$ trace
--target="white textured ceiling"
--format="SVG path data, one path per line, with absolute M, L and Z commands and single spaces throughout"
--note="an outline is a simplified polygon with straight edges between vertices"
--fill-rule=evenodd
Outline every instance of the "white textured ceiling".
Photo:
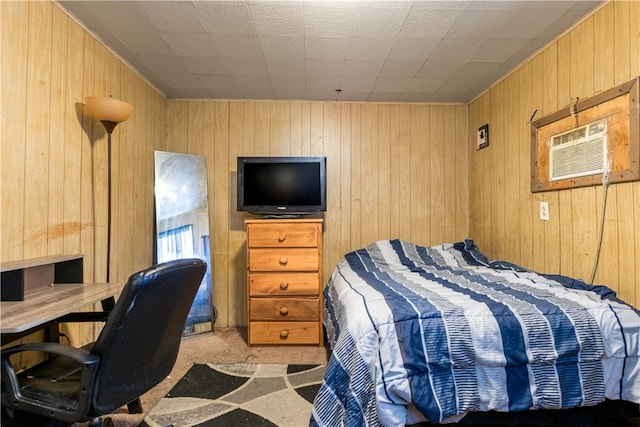
M 452 0 L 400 1 L 85 1 L 72 0 L 56 2 L 169 98 L 267 99 L 408 102 L 468 102 L 597 7 L 602 1 Z

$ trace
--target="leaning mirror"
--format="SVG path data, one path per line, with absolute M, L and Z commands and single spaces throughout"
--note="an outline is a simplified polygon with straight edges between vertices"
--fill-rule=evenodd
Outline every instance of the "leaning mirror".
M 158 263 L 181 258 L 199 258 L 204 260 L 208 267 L 187 319 L 183 335 L 187 335 L 212 330 L 215 317 L 212 302 L 210 260 L 209 221 L 205 159 L 201 156 L 160 151 L 155 151 L 155 197 L 156 219 L 156 254 Z

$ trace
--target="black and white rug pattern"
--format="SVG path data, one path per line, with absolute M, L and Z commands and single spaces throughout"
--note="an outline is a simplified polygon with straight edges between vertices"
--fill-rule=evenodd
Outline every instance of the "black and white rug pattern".
M 265 427 L 269 426 L 288 427 L 299 427 L 308 426 L 314 397 L 320 387 L 325 370 L 325 365 L 248 364 L 195 364 L 164 398 L 160 400 L 145 418 L 140 427 L 156 427 L 172 425 L 176 427 L 218 427 Z

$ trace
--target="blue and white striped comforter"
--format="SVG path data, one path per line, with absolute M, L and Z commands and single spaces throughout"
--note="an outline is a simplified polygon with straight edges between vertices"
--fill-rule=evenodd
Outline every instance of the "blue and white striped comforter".
M 640 403 L 640 316 L 636 310 L 621 302 L 606 287 L 591 287 L 561 276 L 543 276 L 508 263 L 489 262 L 471 241 L 426 248 L 398 240 L 377 242 L 364 249 L 349 253 L 337 266 L 325 290 L 324 320 L 332 350 L 323 384 L 315 399 L 311 420 L 312 426 L 400 426 L 426 420 L 436 423 L 457 421 L 469 411 L 518 411 L 542 408 L 555 409 L 594 405 L 606 399 L 620 399 Z

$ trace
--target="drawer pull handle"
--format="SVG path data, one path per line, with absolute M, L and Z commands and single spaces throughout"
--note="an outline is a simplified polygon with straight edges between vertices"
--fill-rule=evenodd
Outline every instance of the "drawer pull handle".
M 288 288 L 289 284 L 285 282 L 281 282 L 279 286 L 282 291 L 286 291 Z
M 286 239 L 286 235 L 285 233 L 281 233 L 278 239 L 279 242 L 284 242 Z
M 284 316 L 286 316 L 288 313 L 289 312 L 288 307 L 284 306 L 280 308 L 280 314 Z
M 288 337 L 289 333 L 289 331 L 287 330 L 282 330 L 280 333 L 280 338 L 282 339 L 286 339 Z
M 287 265 L 288 261 L 289 260 L 285 257 L 281 257 L 283 258 L 280 258 L 279 263 L 282 265 Z

